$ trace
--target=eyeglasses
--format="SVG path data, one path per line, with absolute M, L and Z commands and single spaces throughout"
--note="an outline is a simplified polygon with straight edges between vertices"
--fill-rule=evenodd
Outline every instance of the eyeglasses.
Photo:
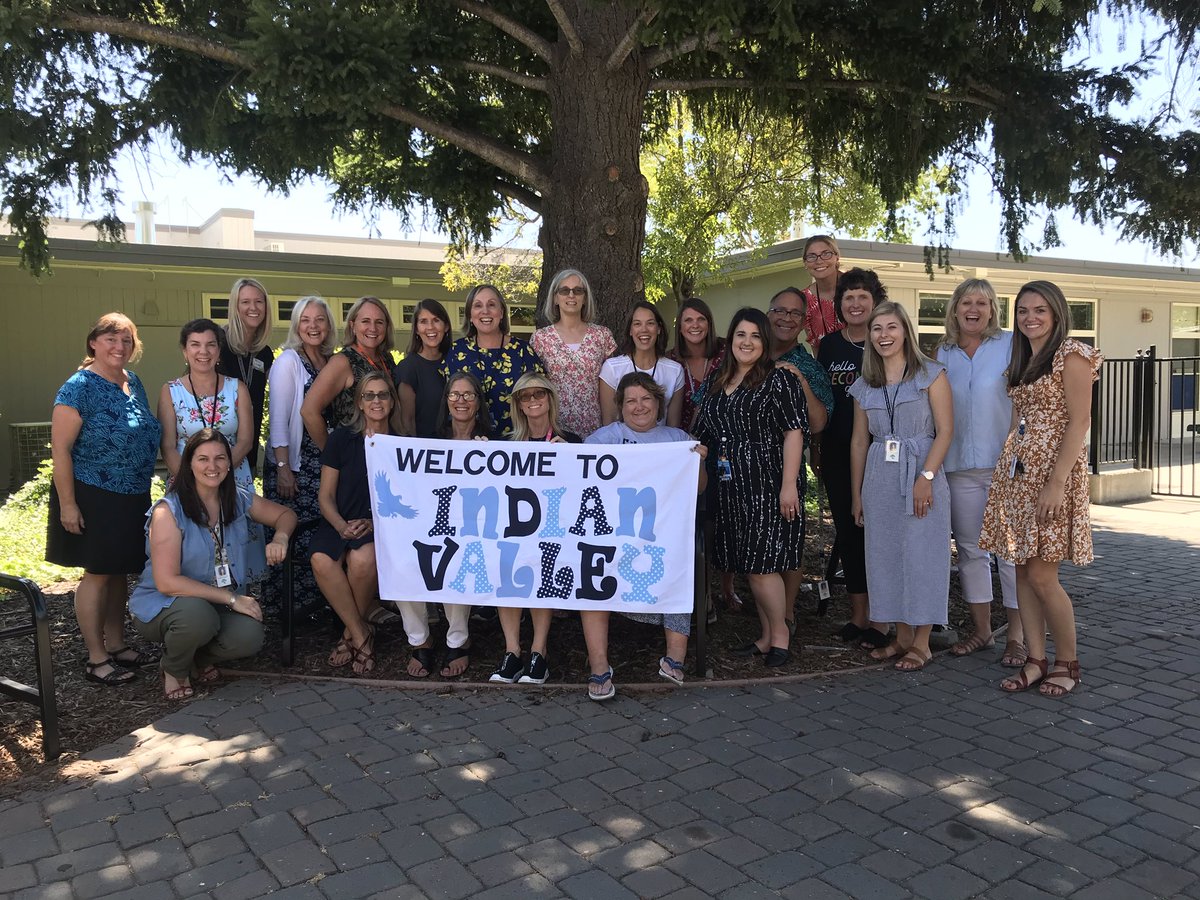
M 805 311 L 801 309 L 794 309 L 778 307 L 772 307 L 767 311 L 771 314 L 784 318 L 801 319 L 804 317 Z
M 523 403 L 533 401 L 543 401 L 547 398 L 549 391 L 543 388 L 535 388 L 522 391 L 518 398 L 518 402 Z
M 817 252 L 806 254 L 803 258 L 806 263 L 814 263 L 818 261 L 825 261 L 831 259 L 836 255 L 835 251 L 831 249 L 826 250 L 818 253 Z
M 447 395 L 449 400 L 454 401 L 472 401 L 476 399 L 477 395 L 475 391 L 450 391 Z
M 361 396 L 363 401 L 370 402 L 381 401 L 387 399 L 391 399 L 391 393 L 384 391 L 379 391 L 377 392 L 369 391 L 363 393 Z
M 582 297 L 586 295 L 586 290 L 583 286 L 573 287 L 560 286 L 556 291 L 557 296 L 573 296 Z

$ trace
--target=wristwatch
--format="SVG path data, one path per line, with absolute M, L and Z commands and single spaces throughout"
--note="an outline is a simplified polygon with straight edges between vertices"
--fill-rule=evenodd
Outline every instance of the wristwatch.
M 288 464 L 287 461 L 276 460 L 275 464 L 277 469 L 281 469 L 286 468 Z
M 933 481 L 935 476 L 935 472 L 928 470 L 922 470 L 921 475 L 929 481 Z

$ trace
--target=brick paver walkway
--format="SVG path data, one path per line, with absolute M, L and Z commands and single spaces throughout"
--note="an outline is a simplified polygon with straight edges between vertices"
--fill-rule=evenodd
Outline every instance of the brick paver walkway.
M 1200 591 L 1197 587 L 1200 504 L 1156 503 L 1133 509 L 1095 510 L 1098 562 L 1087 571 L 1065 568 L 1073 595 L 1088 594 L 1079 611 L 1085 685 L 1066 701 L 997 692 L 1001 670 L 983 654 L 956 661 L 942 655 L 918 675 L 881 670 L 795 683 L 625 696 L 608 705 L 589 703 L 581 689 L 538 693 L 513 690 L 437 694 L 328 683 L 237 682 L 92 755 L 108 766 L 95 780 L 0 803 L 0 895 L 37 898 L 138 897 L 288 898 L 731 897 L 1113 898 L 1200 897 Z

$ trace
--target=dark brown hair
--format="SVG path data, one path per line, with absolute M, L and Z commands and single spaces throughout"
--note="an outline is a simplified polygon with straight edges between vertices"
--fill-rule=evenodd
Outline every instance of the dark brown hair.
M 726 352 L 715 374 L 708 396 L 712 396 L 716 392 L 724 389 L 736 373 L 738 364 L 733 353 L 733 341 L 737 326 L 743 322 L 749 322 L 757 327 L 762 341 L 763 350 L 761 356 L 751 369 L 743 378 L 740 386 L 752 391 L 761 385 L 769 376 L 774 367 L 770 352 L 770 342 L 771 338 L 770 325 L 767 315 L 760 310 L 752 307 L 743 307 L 733 315 L 726 337 Z
M 211 524 L 204 504 L 199 497 L 192 467 L 192 460 L 199 446 L 213 442 L 221 444 L 225 451 L 229 462 L 229 470 L 218 487 L 218 495 L 221 518 L 227 524 L 232 522 L 236 514 L 236 484 L 233 476 L 232 449 L 226 436 L 213 427 L 205 427 L 191 436 L 185 444 L 179 470 L 170 489 L 178 496 L 184 514 L 195 523 L 206 526 Z

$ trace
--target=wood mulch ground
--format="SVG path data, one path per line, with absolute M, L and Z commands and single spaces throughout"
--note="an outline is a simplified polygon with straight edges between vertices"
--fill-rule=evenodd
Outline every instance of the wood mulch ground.
M 73 614 L 73 584 L 58 584 L 45 587 L 51 622 L 57 705 L 63 754 L 58 761 L 47 763 L 42 756 L 40 724 L 35 707 L 0 696 L 0 796 L 33 785 L 61 780 L 81 754 L 149 724 L 179 706 L 164 699 L 157 668 L 142 669 L 134 683 L 113 689 L 82 679 L 84 648 Z M 874 664 L 864 651 L 840 643 L 834 635 L 848 617 L 848 607 L 840 588 L 836 587 L 826 616 L 817 616 L 817 591 L 801 592 L 796 604 L 797 627 L 791 663 L 777 669 L 765 669 L 760 658 L 742 659 L 728 651 L 758 637 L 758 621 L 747 585 L 739 579 L 738 592 L 747 602 L 740 614 L 720 609 L 717 623 L 709 627 L 709 666 L 714 680 L 755 679 L 833 671 Z M 278 609 L 266 608 L 267 640 L 260 657 L 239 664 L 239 669 L 346 677 L 350 670 L 329 668 L 326 659 L 339 634 L 338 622 L 326 607 L 299 617 L 295 666 L 284 671 L 279 662 Z M 619 683 L 656 682 L 657 661 L 664 651 L 662 629 L 613 616 L 610 637 L 610 659 Z M 555 619 L 551 632 L 550 683 L 583 691 L 588 668 L 578 615 Z M 371 678 L 413 681 L 405 673 L 409 649 L 400 623 L 380 628 L 376 643 L 377 667 Z M 498 627 L 473 627 L 471 665 L 459 682 L 486 682 L 503 653 L 503 640 Z M 0 675 L 29 683 L 34 681 L 32 637 L 0 641 Z M 0 600 L 0 628 L 29 620 L 24 600 L 4 598 Z M 950 626 L 968 631 L 969 614 L 961 601 L 956 577 L 951 582 Z M 687 679 L 695 682 L 694 646 L 689 648 Z M 998 627 L 1005 619 L 999 601 L 993 604 L 993 622 Z M 805 571 L 818 571 L 815 552 Z M 444 627 L 434 627 L 434 637 L 444 637 Z M 436 671 L 429 682 L 443 684 Z

